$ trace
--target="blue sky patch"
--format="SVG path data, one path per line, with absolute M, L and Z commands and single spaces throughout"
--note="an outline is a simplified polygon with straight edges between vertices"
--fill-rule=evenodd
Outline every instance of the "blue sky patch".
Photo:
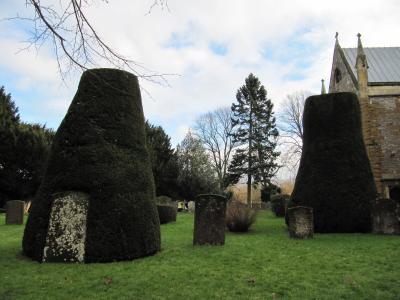
M 228 50 L 228 48 L 226 44 L 222 43 L 215 42 L 211 42 L 209 45 L 210 50 L 215 54 L 221 56 L 225 56 L 227 54 Z

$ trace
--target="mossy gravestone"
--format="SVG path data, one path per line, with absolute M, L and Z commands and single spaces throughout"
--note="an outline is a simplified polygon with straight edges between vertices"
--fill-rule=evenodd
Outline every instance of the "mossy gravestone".
M 313 209 L 308 207 L 298 206 L 296 207 L 288 208 L 286 213 L 288 221 L 288 229 L 290 237 L 302 239 L 313 238 L 314 229 L 313 222 Z
M 154 201 L 154 186 L 151 166 L 145 144 L 144 118 L 138 81 L 135 76 L 127 72 L 111 69 L 94 69 L 83 73 L 77 92 L 64 119 L 61 124 L 54 139 L 44 178 L 32 204 L 30 215 L 25 230 L 23 241 L 23 252 L 33 259 L 40 261 L 65 261 L 104 262 L 133 259 L 153 254 L 160 250 L 160 228 L 156 205 Z
M 226 204 L 227 200 L 225 196 L 210 194 L 204 194 L 196 197 L 195 202 L 194 231 L 193 245 L 223 245 L 225 241 L 225 226 Z
M 376 196 L 376 189 L 374 183 L 369 161 L 366 152 L 362 136 L 360 110 L 357 95 L 350 93 L 333 93 L 309 97 L 305 104 L 303 118 L 303 126 L 304 130 L 302 155 L 293 193 L 289 207 L 298 206 L 312 207 L 314 214 L 314 230 L 318 233 L 341 232 L 371 232 L 371 205 Z
M 372 212 L 373 226 L 373 233 L 380 234 L 396 235 L 400 235 L 400 205 L 395 201 L 391 199 L 379 199 L 374 203 Z

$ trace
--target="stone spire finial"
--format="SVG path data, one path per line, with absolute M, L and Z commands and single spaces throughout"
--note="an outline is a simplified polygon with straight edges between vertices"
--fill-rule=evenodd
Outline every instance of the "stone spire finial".
M 361 34 L 359 33 L 357 34 L 358 40 L 357 53 L 356 64 L 357 66 L 359 59 L 363 66 L 368 68 L 366 56 L 364 52 L 363 46 L 361 40 Z
M 326 87 L 325 89 L 324 79 L 321 79 L 321 95 L 326 94 Z
M 338 36 L 339 34 L 340 33 L 336 32 L 335 37 L 336 40 L 338 40 Z

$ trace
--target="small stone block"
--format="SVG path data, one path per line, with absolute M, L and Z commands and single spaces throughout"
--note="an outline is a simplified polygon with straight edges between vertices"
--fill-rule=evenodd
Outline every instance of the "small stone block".
M 194 229 L 193 245 L 224 245 L 225 239 L 225 222 L 226 206 L 227 200 L 224 196 L 211 194 L 204 194 L 196 197 L 195 202 Z
M 89 195 L 79 192 L 64 192 L 66 193 L 55 194 L 51 210 L 49 225 L 45 245 L 43 252 L 43 262 L 76 262 L 83 263 L 85 258 L 86 223 L 89 201 Z
M 11 200 L 13 201 L 8 201 L 6 204 L 6 224 L 9 225 L 19 225 L 23 224 L 24 210 L 24 205 L 25 205 L 24 201 L 18 200 Z
M 298 206 L 287 209 L 288 223 L 288 228 L 290 237 L 302 239 L 313 238 L 314 229 L 313 218 L 313 209 L 308 207 Z
M 380 199 L 373 205 L 372 213 L 373 233 L 380 234 L 396 235 L 400 235 L 400 205 L 393 200 L 389 199 Z

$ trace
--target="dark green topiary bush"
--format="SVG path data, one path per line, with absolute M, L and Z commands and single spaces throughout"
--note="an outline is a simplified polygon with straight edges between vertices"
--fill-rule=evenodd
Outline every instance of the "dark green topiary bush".
M 303 151 L 290 206 L 305 206 L 313 208 L 315 232 L 323 233 L 332 232 L 371 232 L 371 205 L 376 196 L 376 189 L 374 183 L 369 161 L 366 152 L 362 136 L 359 103 L 356 95 L 351 93 L 334 93 L 330 94 L 309 97 L 306 101 L 304 111 L 303 124 L 304 130 Z
M 174 222 L 176 221 L 177 213 L 177 208 L 176 206 L 163 204 L 164 205 L 157 204 L 157 208 L 159 216 L 160 224 L 165 224 L 170 222 Z
M 158 214 L 154 199 L 155 195 L 151 166 L 145 144 L 144 119 L 139 86 L 135 76 L 127 72 L 111 69 L 94 69 L 83 73 L 77 92 L 57 132 L 53 142 L 50 156 L 43 181 L 32 204 L 31 211 L 25 230 L 23 241 L 23 250 L 26 255 L 41 262 L 47 233 L 53 194 L 68 191 L 77 191 L 89 194 L 89 202 L 86 225 L 85 262 L 104 262 L 133 259 L 153 254 L 160 250 L 160 230 Z
M 286 207 L 289 201 L 290 197 L 289 195 L 285 194 L 277 194 L 272 196 L 271 197 L 271 209 L 273 213 L 274 213 L 276 217 L 285 217 L 285 215 Z

